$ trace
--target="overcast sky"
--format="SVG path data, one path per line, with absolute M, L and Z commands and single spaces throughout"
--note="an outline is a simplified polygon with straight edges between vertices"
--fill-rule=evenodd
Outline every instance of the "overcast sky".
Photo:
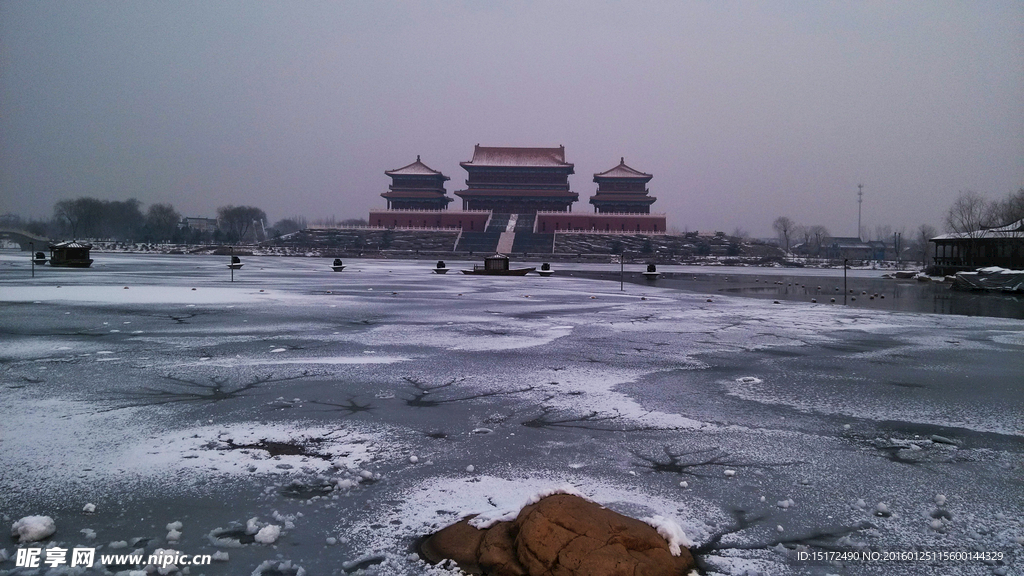
M 823 224 L 835 235 L 856 235 L 857 184 L 864 184 L 863 226 L 889 225 L 911 231 L 924 222 L 938 226 L 958 191 L 971 189 L 996 199 L 1024 186 L 1024 1 L 892 2 L 462 2 L 40 1 L 0 1 L 0 211 L 48 217 L 56 200 L 81 196 L 171 203 L 186 216 L 211 216 L 224 204 L 259 206 L 272 222 L 285 217 L 365 217 L 370 208 L 385 208 L 386 171 L 421 159 L 450 177 L 449 195 L 463 187 L 473 146 L 563 146 L 576 171 L 569 184 L 581 196 L 573 211 L 591 212 L 592 175 L 616 165 L 621 155 L 635 168 L 652 174 L 653 211 L 667 213 L 669 226 L 681 230 L 744 230 L 756 236 L 771 236 L 771 221 L 783 214 L 802 224 Z

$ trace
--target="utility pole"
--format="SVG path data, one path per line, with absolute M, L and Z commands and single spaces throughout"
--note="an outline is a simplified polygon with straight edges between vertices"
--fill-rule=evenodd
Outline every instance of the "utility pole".
M 858 239 L 862 240 L 861 215 L 861 210 L 863 191 L 862 192 L 863 186 L 862 184 L 858 184 Z
M 900 268 L 900 263 L 901 241 L 901 232 L 894 232 L 894 258 L 896 265 L 897 270 L 901 269 Z

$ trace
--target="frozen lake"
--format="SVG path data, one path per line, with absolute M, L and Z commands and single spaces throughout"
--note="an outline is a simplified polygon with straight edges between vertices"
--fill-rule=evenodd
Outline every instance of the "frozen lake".
M 191 555 L 228 552 L 228 558 L 191 574 L 295 574 L 299 565 L 309 574 L 458 574 L 424 564 L 412 550 L 416 539 L 473 512 L 496 516 L 517 508 L 535 491 L 569 484 L 594 501 L 634 517 L 666 515 L 683 527 L 710 574 L 1010 574 L 1020 570 L 1024 544 L 1024 320 L 920 313 L 760 299 L 628 284 L 570 276 L 507 278 L 429 274 L 433 262 L 348 260 L 344 273 L 331 272 L 326 259 L 249 257 L 230 283 L 225 257 L 98 254 L 91 270 L 39 268 L 31 279 L 22 252 L 0 252 L 0 513 L 8 524 L 28 514 L 53 516 L 61 546 L 172 548 Z M 834 565 L 797 560 L 799 551 L 863 550 L 1003 553 L 1002 562 L 881 562 Z M 253 543 L 249 528 L 276 525 L 284 530 L 274 544 Z M 6 540 L 0 574 L 14 569 L 15 542 Z M 564 265 L 573 272 L 608 273 L 612 266 Z M 166 543 L 172 522 L 181 522 L 179 542 Z

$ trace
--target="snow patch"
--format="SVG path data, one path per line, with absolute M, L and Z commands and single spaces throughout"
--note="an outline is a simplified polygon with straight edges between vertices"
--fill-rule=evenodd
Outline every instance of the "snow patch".
M 17 537 L 20 543 L 40 541 L 52 535 L 56 532 L 56 526 L 54 520 L 48 516 L 40 516 L 26 516 L 13 523 L 11 530 L 11 537 Z
M 681 547 L 691 548 L 695 545 L 685 534 L 682 528 L 672 519 L 657 515 L 640 519 L 657 530 L 658 534 L 665 538 L 669 545 L 670 551 L 673 556 L 679 556 L 681 553 Z
M 263 527 L 256 533 L 255 538 L 256 542 L 267 545 L 275 543 L 281 534 L 281 527 L 276 525 L 271 524 Z

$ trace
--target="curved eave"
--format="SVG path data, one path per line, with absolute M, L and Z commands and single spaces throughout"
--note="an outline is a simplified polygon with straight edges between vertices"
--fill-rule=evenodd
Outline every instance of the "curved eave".
M 642 182 L 645 184 L 649 182 L 653 177 L 652 175 L 634 176 L 603 176 L 595 173 L 593 180 L 596 183 L 611 183 L 634 182 Z
M 641 203 L 652 204 L 658 199 L 656 197 L 638 194 L 636 195 L 616 195 L 598 194 L 590 197 L 590 203 L 594 204 L 603 203 L 632 203 L 643 204 Z
M 443 194 L 430 193 L 402 192 L 386 192 L 381 194 L 381 197 L 394 200 L 398 199 L 423 200 L 432 200 L 445 199 L 448 201 L 452 201 L 452 199 Z
M 578 193 L 570 191 L 527 190 L 526 190 L 462 190 L 454 192 L 455 196 L 463 197 L 477 197 L 484 198 L 493 197 L 552 198 L 567 199 L 572 198 L 574 201 L 579 198 Z
M 568 174 L 575 174 L 574 169 L 574 164 L 570 163 L 555 165 L 505 164 L 479 164 L 470 162 L 460 162 L 460 166 L 468 170 L 471 168 L 484 168 L 501 169 L 505 170 L 510 169 L 529 169 L 536 170 L 563 171 L 568 170 Z

